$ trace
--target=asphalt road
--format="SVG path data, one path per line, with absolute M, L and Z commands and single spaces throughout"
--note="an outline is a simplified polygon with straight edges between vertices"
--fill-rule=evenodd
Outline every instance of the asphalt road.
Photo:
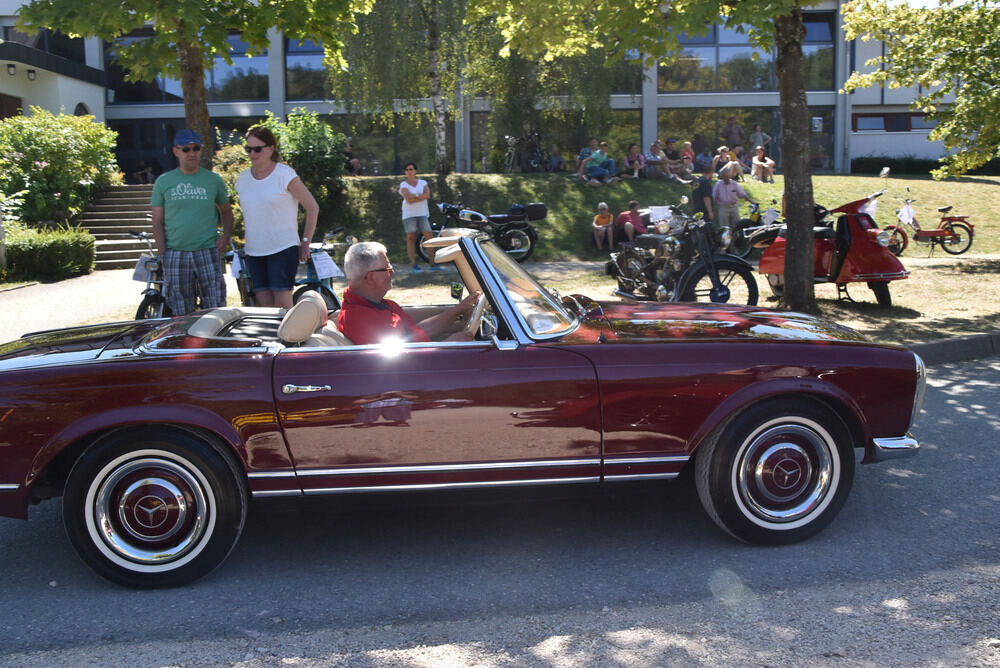
M 729 539 L 702 513 L 691 481 L 618 487 L 552 499 L 497 497 L 493 503 L 469 503 L 470 496 L 415 496 L 327 500 L 301 507 L 254 511 L 237 549 L 219 569 L 194 585 L 167 591 L 129 591 L 103 581 L 79 562 L 63 534 L 57 500 L 34 508 L 29 522 L 0 518 L 0 666 L 94 666 L 574 666 L 1000 666 L 1000 358 L 932 367 L 925 409 L 915 431 L 924 448 L 914 459 L 859 467 L 852 493 L 841 515 L 820 535 L 802 544 L 777 548 L 750 547 Z

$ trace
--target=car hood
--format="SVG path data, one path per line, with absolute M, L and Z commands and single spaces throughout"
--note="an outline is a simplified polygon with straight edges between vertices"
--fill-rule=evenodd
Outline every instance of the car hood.
M 595 333 L 605 341 L 696 340 L 720 339 L 789 340 L 868 341 L 863 335 L 849 328 L 806 314 L 765 309 L 749 306 L 702 303 L 666 303 L 646 302 L 635 304 L 611 302 L 602 303 L 590 302 L 576 335 L 592 340 Z
M 0 371 L 31 366 L 41 366 L 84 361 L 98 357 L 106 350 L 113 349 L 131 348 L 151 330 L 162 325 L 162 321 L 131 321 L 51 330 L 26 334 L 22 338 L 0 345 Z

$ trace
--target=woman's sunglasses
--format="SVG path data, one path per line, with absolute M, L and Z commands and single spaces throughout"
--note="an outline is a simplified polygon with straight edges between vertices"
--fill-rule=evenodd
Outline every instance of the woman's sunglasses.
M 253 146 L 248 145 L 244 147 L 247 153 L 258 153 L 268 146 L 267 145 Z

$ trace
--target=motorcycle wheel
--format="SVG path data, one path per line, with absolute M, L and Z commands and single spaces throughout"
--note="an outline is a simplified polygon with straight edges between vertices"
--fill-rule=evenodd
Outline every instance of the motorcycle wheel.
M 898 226 L 893 225 L 889 225 L 884 228 L 889 235 L 889 241 L 888 250 L 897 256 L 901 256 L 908 246 L 908 238 L 904 230 Z
M 499 246 L 512 258 L 518 262 L 524 262 L 532 255 L 535 243 L 534 237 L 527 231 L 523 229 L 512 229 L 501 233 L 497 239 Z
M 706 267 L 702 267 L 693 275 L 688 288 L 682 296 L 681 301 L 694 301 L 753 305 L 757 304 L 759 296 L 758 286 L 751 270 L 744 265 L 732 261 L 718 260 L 714 263 L 721 282 L 729 291 L 727 295 L 721 296 L 713 294 L 713 284 Z
M 749 218 L 743 218 L 732 229 L 732 240 L 728 252 L 739 257 L 744 258 L 750 255 L 753 249 L 745 230 L 754 224 Z
M 773 295 L 779 299 L 783 297 L 785 290 L 784 280 L 782 275 L 772 274 L 767 274 L 766 277 L 770 288 Z
M 310 290 L 314 290 L 322 296 L 326 305 L 328 311 L 337 310 L 341 307 L 340 302 L 335 293 L 323 284 L 306 284 L 297 289 L 293 295 L 293 304 L 298 303 L 304 293 Z
M 868 285 L 875 295 L 878 306 L 882 308 L 889 308 L 892 304 L 891 296 L 888 282 L 870 282 Z
M 172 313 L 162 294 L 145 295 L 136 312 L 135 320 L 148 319 L 152 319 L 164 317 L 171 317 Z
M 940 239 L 941 246 L 944 251 L 950 254 L 957 255 L 966 252 L 971 246 L 973 239 L 973 231 L 964 223 L 954 222 L 956 223 L 946 223 L 944 229 L 948 230 L 953 236 Z

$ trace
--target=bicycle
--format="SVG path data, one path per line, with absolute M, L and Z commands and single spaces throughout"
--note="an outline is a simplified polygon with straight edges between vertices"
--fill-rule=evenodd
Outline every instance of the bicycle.
M 146 242 L 148 253 L 141 255 L 137 262 L 133 275 L 133 280 L 147 283 L 141 293 L 143 296 L 135 315 L 136 320 L 172 317 L 172 312 L 167 304 L 163 293 L 164 275 L 162 262 L 153 247 L 153 236 L 150 232 L 129 230 L 128 234 L 134 238 Z
M 304 293 L 311 290 L 318 292 L 323 298 L 329 311 L 341 308 L 340 301 L 335 292 L 333 279 L 344 277 L 343 273 L 331 256 L 331 252 L 336 253 L 344 251 L 358 241 L 349 234 L 341 241 L 333 240 L 344 231 L 344 227 L 339 227 L 325 234 L 322 242 L 310 244 L 310 257 L 306 262 L 299 264 L 294 285 L 293 304 L 298 302 Z M 239 248 L 231 241 L 231 251 L 226 255 L 233 265 L 233 273 L 240 293 L 241 303 L 245 306 L 255 306 L 252 281 L 246 268 L 244 248 Z

